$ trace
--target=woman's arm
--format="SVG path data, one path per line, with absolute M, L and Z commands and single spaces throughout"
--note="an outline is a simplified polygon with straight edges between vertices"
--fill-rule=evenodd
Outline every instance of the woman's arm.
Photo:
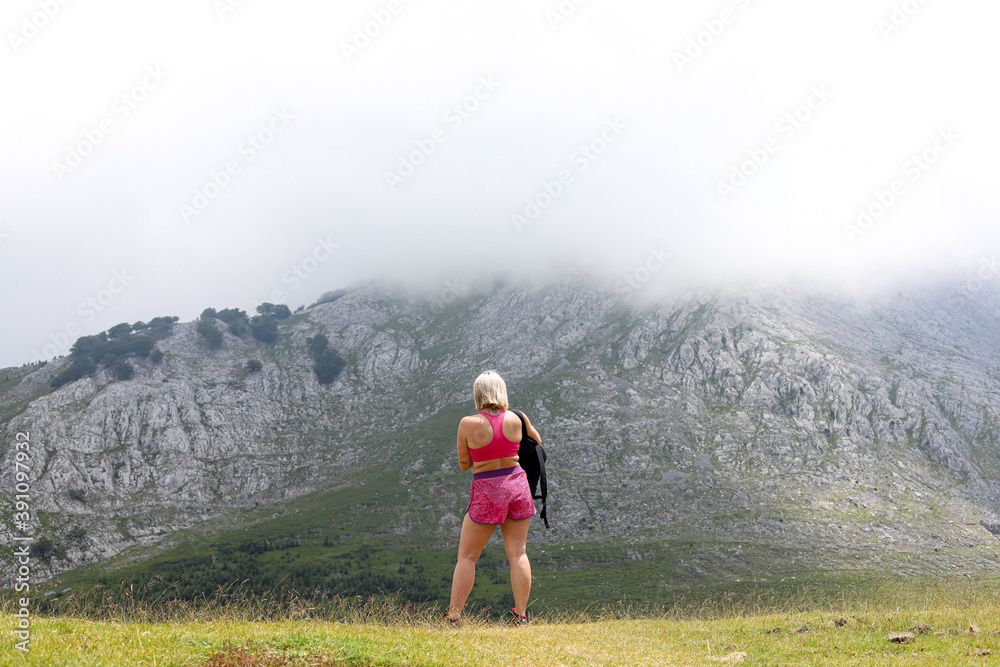
M 472 467 L 473 463 L 471 458 L 465 433 L 463 427 L 466 421 L 463 419 L 460 423 L 457 436 L 457 454 L 461 470 L 466 471 Z
M 541 439 L 540 435 L 531 423 L 527 415 L 522 412 L 527 427 L 528 435 L 537 443 L 541 444 Z

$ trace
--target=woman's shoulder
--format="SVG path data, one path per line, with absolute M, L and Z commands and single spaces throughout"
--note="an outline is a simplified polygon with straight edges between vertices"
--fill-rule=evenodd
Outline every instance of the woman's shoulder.
M 482 422 L 484 418 L 481 413 L 474 413 L 476 414 L 467 415 L 461 418 L 460 423 L 460 428 L 464 426 L 469 426 L 478 424 Z
M 522 424 L 521 418 L 523 415 L 524 423 L 529 423 L 527 416 L 522 411 L 509 408 L 505 414 L 504 423 L 508 425 L 516 425 L 519 430 Z

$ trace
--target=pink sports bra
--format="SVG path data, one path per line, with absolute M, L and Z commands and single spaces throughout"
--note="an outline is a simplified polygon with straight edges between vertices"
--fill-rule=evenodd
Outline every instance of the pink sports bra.
M 503 435 L 503 421 L 506 411 L 502 411 L 499 415 L 492 415 L 484 411 L 480 413 L 488 419 L 492 427 L 494 435 L 491 441 L 485 446 L 478 448 L 469 448 L 470 456 L 474 462 L 480 462 L 505 457 L 517 456 L 520 444 L 509 440 Z

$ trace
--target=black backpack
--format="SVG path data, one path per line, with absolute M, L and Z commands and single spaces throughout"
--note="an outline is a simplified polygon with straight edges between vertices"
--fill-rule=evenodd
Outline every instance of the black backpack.
M 546 455 L 543 447 L 528 435 L 524 416 L 519 410 L 511 410 L 521 420 L 522 430 L 522 436 L 518 453 L 519 459 L 518 465 L 526 472 L 533 499 L 540 499 L 542 504 L 540 515 L 546 528 L 549 528 L 546 503 L 547 493 L 547 481 L 545 467 Z M 540 484 L 540 493 L 537 491 Z

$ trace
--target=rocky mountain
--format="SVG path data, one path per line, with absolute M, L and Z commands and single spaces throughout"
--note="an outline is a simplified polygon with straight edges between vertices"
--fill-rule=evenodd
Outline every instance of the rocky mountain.
M 693 293 L 652 304 L 626 302 L 617 291 L 574 280 L 537 287 L 503 285 L 443 302 L 380 283 L 360 287 L 280 322 L 278 343 L 269 345 L 225 331 L 221 349 L 209 350 L 193 322 L 179 323 L 157 345 L 163 360 L 136 359 L 134 377 L 121 381 L 106 369 L 53 390 L 49 383 L 71 360 L 0 371 L 0 431 L 3 473 L 0 543 L 13 545 L 15 444 L 19 432 L 30 436 L 31 530 L 59 547 L 57 554 L 34 566 L 38 578 L 169 542 L 178 531 L 247 521 L 248 512 L 275 511 L 312 494 L 377 485 L 374 498 L 328 518 L 348 532 L 375 515 L 378 526 L 370 536 L 437 547 L 454 546 L 468 483 L 454 461 L 454 433 L 459 416 L 472 412 L 471 383 L 480 371 L 495 367 L 507 380 L 513 404 L 531 415 L 549 453 L 551 531 L 533 526 L 531 541 L 540 550 L 583 548 L 603 563 L 645 563 L 654 584 L 660 564 L 670 580 L 762 578 L 807 571 L 970 572 L 1000 569 L 1000 337 L 1000 294 L 990 289 L 957 294 L 940 287 L 920 288 L 863 302 L 780 291 L 727 290 Z M 348 365 L 330 386 L 318 383 L 305 340 L 322 332 Z M 247 371 L 249 360 L 260 360 L 260 371 Z M 566 568 L 589 566 L 582 556 Z

